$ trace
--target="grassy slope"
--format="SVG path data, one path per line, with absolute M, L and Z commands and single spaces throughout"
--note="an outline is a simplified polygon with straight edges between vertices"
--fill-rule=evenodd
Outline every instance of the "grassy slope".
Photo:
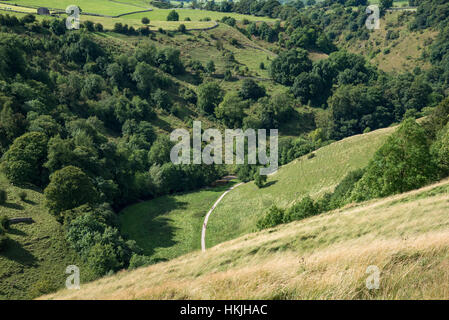
M 81 270 L 81 279 L 86 270 L 74 251 L 68 248 L 64 238 L 64 234 L 61 227 L 43 206 L 43 196 L 41 192 L 29 189 L 21 189 L 8 184 L 4 178 L 0 176 L 0 188 L 6 189 L 8 193 L 8 200 L 6 204 L 0 207 L 0 216 L 5 215 L 10 218 L 17 217 L 32 217 L 35 222 L 34 224 L 18 224 L 12 225 L 8 233 L 10 239 L 6 251 L 0 252 L 0 299 L 20 299 L 31 298 L 44 292 L 38 290 L 58 289 L 64 286 L 66 277 L 65 270 L 68 265 L 77 265 Z M 28 200 L 22 202 L 17 195 L 21 191 L 26 191 Z
M 131 272 L 123 272 L 83 286 L 79 291 L 63 291 L 42 298 L 58 299 L 289 299 L 449 299 L 449 215 L 449 180 L 404 194 L 360 204 L 351 208 L 336 211 L 249 235 L 224 243 L 209 250 L 205 253 L 195 252 L 171 261 L 158 264 Z M 376 265 L 380 271 L 380 286 L 378 290 L 366 290 L 365 281 L 369 275 L 365 272 L 370 265 Z
M 394 12 L 392 13 L 387 13 L 385 17 L 381 19 L 380 25 L 380 29 L 371 31 L 370 40 L 353 40 L 345 41 L 344 34 L 339 40 L 338 45 L 349 50 L 349 51 L 361 54 L 365 56 L 382 70 L 387 72 L 394 71 L 412 71 L 414 67 L 418 66 L 422 68 L 427 68 L 430 64 L 421 59 L 421 55 L 428 45 L 436 36 L 438 32 L 428 29 L 417 32 L 412 32 L 408 30 L 407 23 L 398 23 L 398 18 L 401 12 Z M 386 39 L 387 30 L 399 31 L 399 38 L 395 39 Z M 410 19 L 414 19 L 412 14 Z M 390 51 L 385 51 L 386 48 Z
M 317 150 L 314 158 L 308 160 L 306 155 L 280 168 L 277 173 L 268 177 L 267 186 L 261 189 L 257 188 L 253 182 L 246 184 L 231 192 L 217 207 L 214 213 L 209 220 L 208 232 L 206 240 L 209 247 L 244 234 L 254 231 L 257 219 L 273 204 L 282 207 L 287 207 L 308 194 L 314 197 L 318 196 L 327 191 L 331 191 L 348 172 L 366 166 L 374 153 L 395 128 L 387 128 L 374 131 L 370 133 L 347 138 Z
M 252 182 L 241 186 L 229 193 L 217 207 L 210 217 L 206 237 L 206 243 L 208 247 L 253 231 L 258 217 L 264 213 L 266 208 L 273 203 L 283 206 L 290 204 L 309 192 L 314 195 L 330 190 L 351 170 L 365 166 L 372 155 L 393 128 L 388 128 L 375 131 L 371 133 L 348 138 L 318 150 L 315 158 L 311 159 L 302 158 L 280 168 L 279 172 L 269 177 L 268 181 L 271 185 L 259 190 Z M 201 225 L 204 217 L 207 212 L 226 187 L 206 190 L 174 196 L 166 196 L 128 207 L 122 213 L 121 218 L 122 226 L 121 230 L 135 240 L 144 249 L 146 254 L 161 259 L 170 259 L 200 248 Z
M 170 195 L 157 198 L 153 200 L 144 202 L 127 207 L 120 214 L 121 232 L 130 236 L 144 250 L 144 254 L 151 256 L 156 259 L 166 260 L 171 259 L 192 251 L 200 249 L 201 228 L 205 215 L 212 205 L 219 197 L 231 184 L 225 186 L 206 189 L 196 192 L 174 195 Z

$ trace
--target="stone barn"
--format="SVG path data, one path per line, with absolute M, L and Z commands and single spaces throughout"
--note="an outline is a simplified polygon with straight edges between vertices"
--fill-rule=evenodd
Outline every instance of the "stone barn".
M 50 13 L 49 9 L 44 7 L 41 7 L 37 9 L 37 14 L 40 15 L 50 15 Z

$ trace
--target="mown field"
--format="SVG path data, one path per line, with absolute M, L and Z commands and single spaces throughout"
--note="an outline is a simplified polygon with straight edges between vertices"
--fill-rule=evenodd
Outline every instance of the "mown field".
M 13 224 L 7 234 L 10 239 L 6 250 L 0 253 L 0 299 L 29 299 L 55 290 L 64 286 L 66 277 L 65 270 L 68 265 L 77 265 L 81 271 L 81 279 L 89 279 L 89 271 L 74 251 L 68 248 L 61 225 L 55 221 L 54 217 L 49 214 L 44 206 L 42 192 L 38 190 L 17 188 L 8 183 L 4 177 L 0 175 L 0 188 L 5 189 L 9 195 L 6 204 L 0 206 L 0 216 L 5 216 L 9 218 L 22 217 L 30 217 L 36 222 L 32 224 Z M 22 201 L 19 197 L 19 192 L 26 192 L 26 199 Z
M 132 4 L 132 0 L 130 2 L 126 1 L 119 3 L 114 1 L 104 0 L 14 0 L 13 3 L 17 5 L 20 5 L 36 7 L 45 7 L 52 8 L 61 9 L 65 10 L 69 5 L 74 5 L 79 6 L 82 10 L 86 12 L 107 15 L 117 15 L 121 14 L 135 11 L 144 10 L 143 8 L 136 6 Z
M 449 291 L 449 181 L 445 181 L 411 192 L 383 199 L 379 199 L 348 208 L 244 236 L 209 249 L 205 253 L 195 252 L 170 261 L 129 272 L 122 272 L 82 286 L 80 291 L 66 290 L 42 297 L 42 299 L 449 299 Z M 379 289 L 370 290 L 366 288 L 367 268 L 373 265 L 379 269 Z
M 93 1 L 81 0 L 72 1 L 70 0 L 18 0 L 10 5 L 8 2 L 0 3 L 0 8 L 10 8 L 17 11 L 36 13 L 36 9 L 32 9 L 22 6 L 28 6 L 37 8 L 41 6 L 65 10 L 70 5 L 77 5 L 85 12 L 110 16 L 114 16 L 149 9 L 153 11 L 126 15 L 118 18 L 81 15 L 80 20 L 82 22 L 88 20 L 97 23 L 101 23 L 106 30 L 111 30 L 116 23 L 127 24 L 136 28 L 143 26 L 141 21 L 143 17 L 147 17 L 151 21 L 149 25 L 150 29 L 155 30 L 162 28 L 165 30 L 177 30 L 180 24 L 184 24 L 187 29 L 200 29 L 209 28 L 215 25 L 215 21 L 220 20 L 227 15 L 233 17 L 238 21 L 245 19 L 252 21 L 261 21 L 274 22 L 275 19 L 264 17 L 258 17 L 233 13 L 227 13 L 203 10 L 187 9 L 175 9 L 179 15 L 179 21 L 166 21 L 168 13 L 174 9 L 161 9 L 153 7 L 144 1 L 138 0 L 123 1 L 97 0 Z M 184 21 L 187 17 L 192 21 Z M 63 13 L 62 17 L 67 16 Z

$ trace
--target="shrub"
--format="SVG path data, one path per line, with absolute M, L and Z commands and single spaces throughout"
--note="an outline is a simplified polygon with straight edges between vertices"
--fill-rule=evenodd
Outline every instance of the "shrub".
M 9 218 L 5 216 L 1 216 L 0 219 L 0 229 L 5 230 L 5 231 L 9 229 L 10 221 L 9 223 Z
M 143 17 L 141 21 L 143 25 L 144 24 L 147 25 L 148 23 L 149 25 L 150 21 L 147 17 Z
M 94 27 L 95 31 L 99 32 L 103 32 L 104 29 L 102 24 L 100 23 L 96 23 Z
M 129 269 L 135 269 L 141 267 L 150 265 L 155 263 L 155 261 L 151 258 L 147 256 L 143 255 L 133 254 L 133 255 L 130 260 L 129 265 Z
M 267 176 L 265 175 L 260 175 L 259 170 L 256 170 L 256 172 L 254 176 L 255 184 L 258 188 L 262 188 L 266 182 L 267 180 Z
M 178 31 L 182 33 L 185 33 L 186 31 L 186 26 L 184 24 L 180 24 L 178 27 Z
M 23 201 L 25 201 L 27 198 L 27 193 L 24 191 L 20 191 L 18 194 L 19 198 Z
M 179 14 L 174 10 L 170 11 L 170 12 L 167 17 L 167 21 L 179 21 Z
M 2 205 L 6 203 L 7 199 L 7 192 L 5 190 L 1 189 L 0 190 L 0 205 Z
M 270 228 L 283 223 L 284 220 L 285 210 L 282 209 L 277 207 L 278 206 L 273 205 L 269 210 L 267 214 L 258 220 L 256 225 L 259 230 Z
M 284 216 L 284 218 L 283 222 L 286 223 L 297 220 L 300 220 L 316 214 L 318 213 L 318 209 L 313 200 L 308 196 L 306 196 L 298 203 L 289 208 Z
M 49 280 L 48 279 L 44 279 L 36 282 L 31 286 L 29 290 L 29 294 L 30 298 L 35 298 L 47 294 L 54 292 L 58 289 L 57 285 L 56 285 Z
M 96 243 L 90 250 L 87 260 L 89 265 L 93 271 L 96 275 L 101 276 L 106 275 L 107 273 L 115 271 L 120 265 L 118 260 L 113 246 L 109 244 L 104 245 L 100 243 Z

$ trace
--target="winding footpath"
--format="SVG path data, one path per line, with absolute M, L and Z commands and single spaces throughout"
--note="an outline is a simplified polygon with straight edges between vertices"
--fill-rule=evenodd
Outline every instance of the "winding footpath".
M 205 238 L 208 220 L 210 215 L 212 212 L 224 197 L 226 194 L 235 188 L 243 184 L 244 183 L 238 183 L 227 190 L 221 195 L 208 212 L 205 217 L 202 229 L 201 242 L 202 251 L 204 252 L 206 249 Z

